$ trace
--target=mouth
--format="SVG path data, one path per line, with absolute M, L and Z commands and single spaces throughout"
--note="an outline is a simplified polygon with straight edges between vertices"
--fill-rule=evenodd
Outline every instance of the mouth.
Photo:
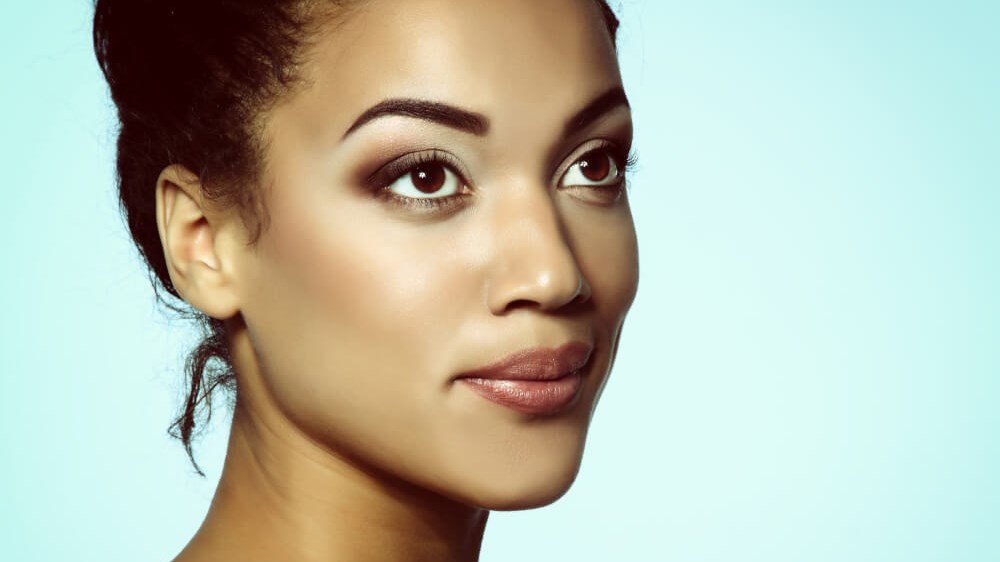
M 582 383 L 582 375 L 580 370 L 576 370 L 555 379 L 539 380 L 524 380 L 465 378 L 458 379 L 479 395 L 495 403 L 525 414 L 540 415 L 551 415 L 560 412 L 576 401 L 581 393 Z
M 462 373 L 456 378 L 479 395 L 495 403 L 525 414 L 540 415 L 550 415 L 558 413 L 577 401 L 581 393 L 583 370 L 590 360 L 594 347 L 590 342 L 572 341 L 556 348 L 535 348 L 519 351 L 487 366 Z

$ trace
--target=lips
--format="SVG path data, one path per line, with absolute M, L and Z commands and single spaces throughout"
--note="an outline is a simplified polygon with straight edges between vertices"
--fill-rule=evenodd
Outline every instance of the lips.
M 558 413 L 576 401 L 582 387 L 582 370 L 589 360 L 594 347 L 586 342 L 573 341 L 556 348 L 536 348 L 520 351 L 488 366 L 463 373 L 456 378 L 487 400 L 525 414 L 548 415 Z

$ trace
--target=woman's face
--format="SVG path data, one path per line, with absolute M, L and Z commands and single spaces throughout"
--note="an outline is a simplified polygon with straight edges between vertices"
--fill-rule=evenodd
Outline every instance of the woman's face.
M 254 351 L 251 365 L 237 365 L 242 377 L 258 376 L 262 385 L 241 385 L 241 392 L 264 392 L 253 404 L 273 408 L 314 441 L 341 456 L 469 504 L 498 510 L 534 507 L 552 502 L 567 490 L 577 474 L 590 419 L 611 366 L 622 324 L 637 289 L 638 265 L 636 239 L 627 195 L 616 174 L 631 145 L 631 122 L 612 45 L 597 5 L 589 0 L 379 0 L 363 3 L 346 20 L 322 33 L 308 51 L 304 86 L 269 112 L 266 124 L 267 158 L 263 198 L 271 221 L 256 247 L 239 255 L 237 274 L 241 313 Z M 529 413 L 488 400 L 456 376 L 529 348 L 558 348 L 571 341 L 593 347 L 576 398 L 556 412 Z

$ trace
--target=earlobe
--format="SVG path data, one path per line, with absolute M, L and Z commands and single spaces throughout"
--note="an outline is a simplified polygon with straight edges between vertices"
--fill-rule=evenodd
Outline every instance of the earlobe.
M 198 176 L 183 166 L 175 164 L 163 169 L 156 182 L 156 216 L 157 226 L 169 274 L 174 287 L 185 301 L 213 318 L 227 319 L 239 311 L 230 257 L 226 255 L 218 236 L 221 219 L 211 213 L 203 196 Z

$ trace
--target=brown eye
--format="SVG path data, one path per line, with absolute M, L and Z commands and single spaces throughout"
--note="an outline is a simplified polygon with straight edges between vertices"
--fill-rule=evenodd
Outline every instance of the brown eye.
M 444 166 L 438 162 L 432 162 L 416 166 L 410 173 L 410 178 L 414 187 L 416 187 L 420 192 L 430 194 L 440 189 L 446 183 L 447 175 Z
M 595 182 L 599 182 L 606 179 L 612 167 L 611 160 L 606 151 L 598 149 L 589 152 L 579 159 L 578 164 L 582 175 L 588 179 Z
M 618 184 L 621 180 L 621 171 L 616 160 L 608 148 L 597 148 L 587 152 L 577 159 L 566 172 L 561 182 L 562 187 L 575 186 L 608 187 Z
M 395 179 L 384 188 L 400 197 L 412 199 L 444 199 L 459 193 L 462 187 L 462 182 L 456 173 L 444 162 L 434 160 L 410 165 Z

